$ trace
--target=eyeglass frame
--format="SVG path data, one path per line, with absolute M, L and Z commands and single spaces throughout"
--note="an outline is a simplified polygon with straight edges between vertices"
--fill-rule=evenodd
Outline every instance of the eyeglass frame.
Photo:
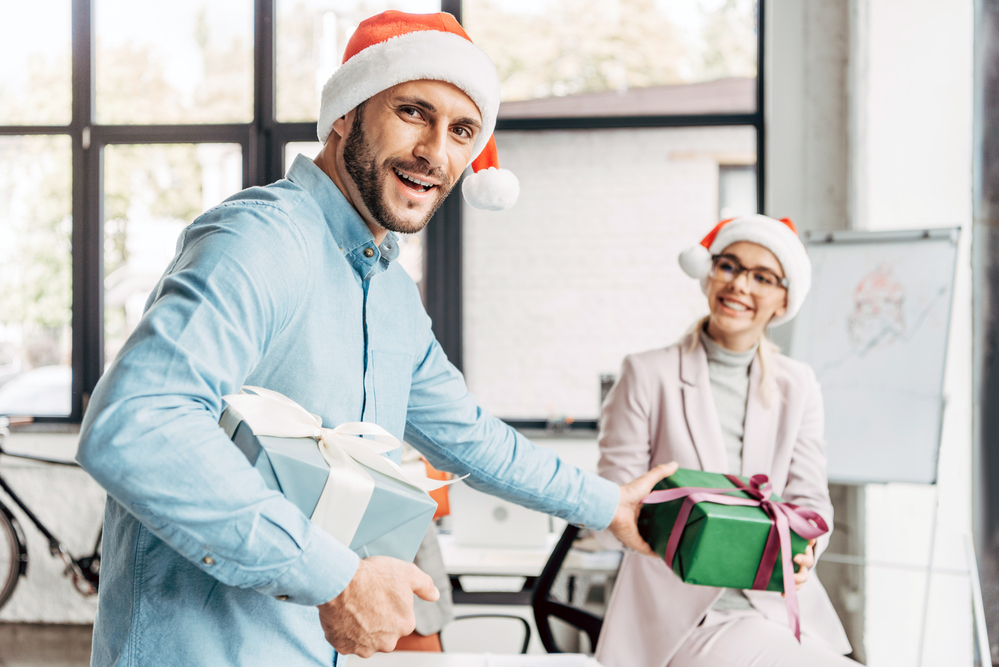
M 789 284 L 789 280 L 785 277 L 778 276 L 774 271 L 764 267 L 748 268 L 744 267 L 738 259 L 732 255 L 728 254 L 720 254 L 711 256 L 711 268 L 709 273 L 709 277 L 713 278 L 718 260 L 724 259 L 734 264 L 736 269 L 731 279 L 722 282 L 731 283 L 738 279 L 743 273 L 748 274 L 755 271 L 764 272 L 774 276 L 777 280 L 777 284 L 773 288 L 782 288 L 787 291 Z M 752 294 L 754 282 L 750 280 L 746 280 Z

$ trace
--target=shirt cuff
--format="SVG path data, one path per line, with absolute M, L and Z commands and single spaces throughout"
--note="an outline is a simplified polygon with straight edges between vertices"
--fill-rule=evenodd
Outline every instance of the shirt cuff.
M 312 526 L 308 544 L 302 551 L 298 559 L 276 580 L 254 590 L 277 599 L 307 606 L 317 606 L 333 600 L 345 589 L 355 574 L 360 560 L 358 555 L 318 527 Z
M 608 528 L 616 513 L 620 500 L 620 489 L 618 485 L 606 479 L 590 473 L 584 473 L 583 484 L 580 496 L 579 508 L 574 517 L 570 522 L 585 528 L 599 531 Z

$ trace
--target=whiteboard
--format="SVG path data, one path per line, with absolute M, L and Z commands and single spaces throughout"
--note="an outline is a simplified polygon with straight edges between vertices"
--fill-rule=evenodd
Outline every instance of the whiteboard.
M 935 483 L 944 404 L 943 382 L 957 252 L 958 228 L 908 232 L 841 232 L 806 235 L 805 241 L 813 267 L 813 287 L 793 325 L 789 355 L 812 366 L 824 395 L 829 480 L 850 483 L 887 482 Z

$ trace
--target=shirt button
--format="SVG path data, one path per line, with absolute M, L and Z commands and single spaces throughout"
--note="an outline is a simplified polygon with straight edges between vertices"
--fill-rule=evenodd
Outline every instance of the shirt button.
M 373 249 L 369 247 L 363 251 L 364 256 L 368 258 L 369 258 L 373 257 L 375 253 L 374 249 Z
M 289 596 L 287 595 L 279 595 L 275 597 L 277 598 L 276 599 L 280 601 L 287 601 Z
M 202 560 L 202 562 L 206 565 L 212 565 L 215 563 L 214 559 L 210 556 L 205 556 Z

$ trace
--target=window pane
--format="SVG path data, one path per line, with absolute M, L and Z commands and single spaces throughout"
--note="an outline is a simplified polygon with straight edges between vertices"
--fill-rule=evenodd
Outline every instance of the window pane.
M 757 59 L 756 4 L 753 0 L 465 0 L 462 5 L 463 23 L 473 40 L 492 57 L 500 73 L 504 103 L 499 117 L 601 116 L 753 112 L 756 106 L 755 85 Z
M 71 309 L 72 305 L 71 206 L 71 145 L 69 136 L 0 136 L 0 415 L 67 416 L 71 411 Z
M 402 267 L 416 283 L 421 295 L 421 300 L 426 304 L 425 286 L 424 279 L 426 258 L 424 250 L 426 241 L 426 227 L 415 234 L 399 234 L 400 254 L 397 260 Z
M 168 3 L 135 2 L 131 0 L 95 0 L 97 113 L 99 122 L 130 124 L 153 123 L 211 123 L 250 122 L 253 117 L 253 3 L 247 0 L 178 0 Z
M 697 283 L 683 274 L 676 260 L 680 252 L 701 239 L 717 223 L 720 161 L 754 162 L 756 131 L 748 127 L 512 132 L 496 133 L 502 163 L 520 178 L 521 196 L 515 208 L 497 214 L 463 207 L 463 264 L 464 372 L 469 385 L 484 407 L 500 417 L 541 419 L 558 418 L 592 419 L 598 417 L 601 375 L 618 373 L 624 355 L 671 344 L 708 308 Z
M 322 143 L 316 141 L 314 142 L 290 142 L 285 145 L 284 160 L 284 172 L 287 173 L 294 161 L 296 157 L 300 154 L 312 160 L 316 157 L 323 147 Z
M 276 51 L 276 114 L 279 121 L 317 121 L 322 87 L 340 65 L 345 47 L 356 26 L 364 19 L 388 9 L 392 9 L 415 13 L 430 13 L 440 11 L 440 0 L 277 0 Z
M 204 211 L 242 188 L 242 164 L 241 147 L 237 144 L 173 144 L 169 145 L 112 145 L 105 148 L 104 167 L 104 283 L 105 363 L 110 364 L 139 321 L 147 298 L 175 254 L 177 238 L 182 230 Z
M 757 213 L 757 181 L 755 164 L 750 165 L 723 165 L 719 167 L 719 220 Z
M 4 3 L 0 28 L 0 89 L 0 125 L 68 125 L 71 121 L 71 21 L 69 0 L 34 0 L 30 2 L 16 2 Z

